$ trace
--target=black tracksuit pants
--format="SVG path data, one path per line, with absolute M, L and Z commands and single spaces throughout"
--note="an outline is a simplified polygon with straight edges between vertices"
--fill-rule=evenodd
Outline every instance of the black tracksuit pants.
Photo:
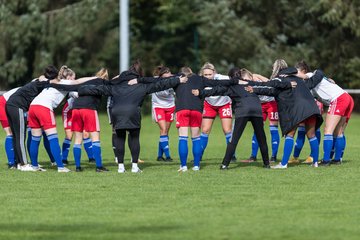
M 116 134 L 116 136 L 113 135 L 113 147 L 114 153 L 117 159 L 118 163 L 124 163 L 125 145 L 126 137 L 126 133 L 129 132 L 128 145 L 131 152 L 132 160 L 133 163 L 137 163 L 138 161 L 140 150 L 140 142 L 139 138 L 140 132 L 140 128 L 138 129 L 119 129 L 115 130 Z
M 7 116 L 13 136 L 13 143 L 16 163 L 19 164 L 23 165 L 28 163 L 27 158 L 27 152 L 25 147 L 26 129 L 27 125 L 26 123 L 26 119 L 24 115 L 24 110 L 20 108 L 9 105 L 6 105 L 6 112 Z
M 268 148 L 266 140 L 266 136 L 264 130 L 264 125 L 262 117 L 240 117 L 235 119 L 235 122 L 233 130 L 232 135 L 231 141 L 227 144 L 227 147 L 225 155 L 222 164 L 228 166 L 235 151 L 240 138 L 249 120 L 252 123 L 256 137 L 258 141 L 264 165 L 269 165 L 269 161 Z

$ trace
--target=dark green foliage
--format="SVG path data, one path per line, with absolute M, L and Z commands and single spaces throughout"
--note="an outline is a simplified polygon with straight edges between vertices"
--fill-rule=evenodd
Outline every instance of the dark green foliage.
M 184 0 L 136 0 L 130 1 L 131 61 L 140 58 L 144 65 L 146 74 L 150 75 L 154 66 L 166 63 L 175 73 L 183 65 L 191 66 L 196 73 L 205 61 L 213 62 L 220 72 L 225 74 L 232 65 L 244 67 L 267 76 L 271 75 L 271 63 L 278 58 L 283 58 L 291 65 L 304 58 L 313 68 L 321 68 L 344 88 L 359 88 L 360 50 L 359 40 L 360 34 L 360 1 L 352 1 L 323 0 L 317 1 L 283 0 L 277 1 L 255 0 L 220 0 L 216 1 Z M 111 77 L 119 72 L 119 6 L 117 0 L 72 0 L 60 1 L 38 0 L 33 1 L 19 0 L 3 2 L 0 8 L 0 34 L 1 38 L 0 55 L 0 83 L 4 89 L 24 83 L 40 74 L 45 65 L 52 64 L 59 66 L 65 64 L 74 69 L 79 76 L 90 75 L 103 66 L 109 67 Z

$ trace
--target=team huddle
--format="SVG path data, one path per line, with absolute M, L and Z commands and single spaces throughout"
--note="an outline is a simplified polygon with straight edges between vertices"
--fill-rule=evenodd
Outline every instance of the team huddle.
M 289 163 L 298 163 L 300 153 L 307 135 L 311 151 L 305 162 L 315 167 L 341 163 L 346 143 L 344 132 L 351 115 L 354 104 L 352 97 L 331 79 L 326 77 L 321 70 L 312 71 L 304 61 L 299 62 L 293 67 L 289 67 L 284 60 L 279 59 L 274 62 L 271 77 L 267 78 L 243 68 L 232 67 L 227 75 L 218 74 L 212 63 L 205 63 L 197 75 L 188 67 L 183 67 L 178 74 L 172 74 L 167 66 L 159 66 L 154 69 L 153 77 L 144 77 L 140 62 L 136 61 L 128 70 L 109 80 L 107 69 L 102 69 L 93 76 L 75 79 L 75 72 L 64 65 L 58 70 L 53 66 L 48 66 L 42 75 L 27 84 L 4 93 L 0 98 L 0 121 L 6 133 L 5 146 L 9 169 L 18 169 L 22 171 L 47 171 L 37 163 L 41 137 L 52 164 L 57 167 L 58 172 L 71 172 L 67 167 L 71 142 L 74 135 L 73 155 L 76 172 L 81 172 L 81 153 L 83 144 L 90 162 L 95 162 L 97 172 L 109 171 L 102 164 L 99 121 L 97 113 L 99 109 L 102 95 L 108 97 L 107 108 L 112 131 L 112 145 L 119 173 L 125 173 L 124 159 L 126 136 L 132 157 L 131 172 L 136 173 L 142 172 L 138 166 L 140 149 L 141 107 L 146 96 L 152 93 L 152 108 L 153 116 L 160 129 L 157 161 L 172 162 L 168 135 L 171 124 L 175 119 L 179 135 L 178 150 L 180 161 L 179 173 L 188 171 L 188 138 L 190 133 L 192 143 L 193 163 L 192 170 L 199 171 L 202 158 L 208 142 L 214 119 L 219 115 L 227 146 L 220 169 L 225 171 L 236 159 L 235 150 L 248 121 L 252 124 L 254 131 L 251 154 L 248 162 L 256 161 L 259 147 L 264 168 L 286 169 Z M 58 137 L 54 111 L 67 96 L 62 112 L 65 136 L 61 149 Z M 323 139 L 323 157 L 319 163 L 320 126 L 323 122 L 323 106 L 327 106 Z M 271 161 L 276 163 L 280 139 L 278 124 L 285 139 L 281 163 L 271 165 Z M 269 119 L 271 142 L 271 154 L 270 158 L 264 126 L 265 119 Z M 295 147 L 294 135 L 298 131 Z

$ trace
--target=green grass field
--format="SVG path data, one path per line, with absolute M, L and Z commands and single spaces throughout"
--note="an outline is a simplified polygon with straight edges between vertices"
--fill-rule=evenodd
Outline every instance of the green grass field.
M 225 141 L 219 122 L 216 121 L 209 139 L 209 144 L 199 172 L 190 171 L 180 174 L 176 171 L 179 166 L 176 129 L 173 125 L 169 140 L 174 163 L 160 163 L 156 161 L 158 138 L 158 128 L 148 116 L 143 119 L 141 138 L 141 158 L 146 162 L 140 166 L 144 173 L 134 174 L 128 171 L 124 174 L 118 174 L 111 146 L 111 131 L 105 115 L 101 115 L 103 160 L 111 172 L 105 173 L 95 173 L 95 166 L 88 164 L 83 150 L 83 162 L 84 172 L 58 173 L 50 167 L 49 161 L 42 146 L 40 160 L 48 172 L 22 172 L 14 170 L 7 170 L 4 148 L 4 131 L 0 135 L 0 228 L 0 239 L 194 239 L 360 239 L 360 165 L 359 158 L 360 154 L 358 138 L 360 134 L 360 115 L 354 115 L 349 124 L 347 131 L 347 146 L 343 165 L 316 169 L 303 165 L 292 166 L 285 170 L 275 170 L 263 169 L 261 162 L 249 164 L 241 163 L 232 164 L 230 171 L 220 171 L 218 168 L 225 151 Z M 250 154 L 252 129 L 249 124 L 239 144 L 237 154 L 238 159 L 246 159 Z M 306 158 L 310 150 L 306 141 L 301 157 Z M 127 149 L 126 168 L 130 168 L 130 157 Z M 71 151 L 69 168 L 75 170 Z M 281 145 L 278 158 L 283 154 Z M 63 139 L 62 129 L 59 134 Z

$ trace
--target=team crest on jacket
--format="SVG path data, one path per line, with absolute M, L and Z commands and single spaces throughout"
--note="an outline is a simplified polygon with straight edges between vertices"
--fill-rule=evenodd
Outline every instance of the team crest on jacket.
M 157 117 L 159 119 L 161 119 L 161 115 L 159 113 Z

